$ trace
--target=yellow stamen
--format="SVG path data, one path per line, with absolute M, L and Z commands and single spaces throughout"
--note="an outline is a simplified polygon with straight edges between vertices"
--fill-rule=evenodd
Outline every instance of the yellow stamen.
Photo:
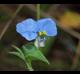
M 38 32 L 38 34 L 39 36 L 46 35 L 46 32 L 44 31 L 42 32 Z
M 43 35 L 42 34 L 42 32 L 39 32 L 39 36 Z
M 46 31 L 43 31 L 43 35 L 46 35 Z

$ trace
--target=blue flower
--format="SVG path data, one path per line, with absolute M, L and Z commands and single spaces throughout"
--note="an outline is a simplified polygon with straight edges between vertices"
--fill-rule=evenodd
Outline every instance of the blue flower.
M 53 19 L 47 18 L 41 19 L 37 21 L 34 20 L 30 18 L 28 19 L 27 19 L 21 22 L 16 25 L 16 31 L 20 34 L 26 39 L 30 41 L 36 39 L 37 38 L 39 33 L 41 34 L 39 35 L 46 34 L 46 36 L 56 36 L 57 34 L 57 30 L 55 21 L 51 20 Z

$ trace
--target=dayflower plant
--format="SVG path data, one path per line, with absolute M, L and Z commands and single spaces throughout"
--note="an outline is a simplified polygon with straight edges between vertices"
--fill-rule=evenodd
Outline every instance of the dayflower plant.
M 39 40 L 38 41 L 38 46 L 40 42 L 44 42 L 43 45 L 43 47 L 46 39 L 46 36 L 56 36 L 57 34 L 57 30 L 55 21 L 54 21 L 50 18 L 46 18 L 40 19 L 36 21 L 30 18 L 28 19 L 27 19 L 21 22 L 16 25 L 16 31 L 27 40 L 30 41 L 34 40 L 35 39 Z
M 30 41 L 34 40 L 36 41 L 29 43 L 31 44 L 26 44 L 21 47 L 21 49 L 13 45 L 12 47 L 13 47 L 17 50 L 13 52 L 11 52 L 9 53 L 17 56 L 24 61 L 24 62 L 26 66 L 29 71 L 33 71 L 35 69 L 33 69 L 31 64 L 33 60 L 39 60 L 44 62 L 45 63 L 49 64 L 49 62 L 43 54 L 39 49 L 39 47 L 44 47 L 45 45 L 45 44 L 47 37 L 56 36 L 57 34 L 57 29 L 55 21 L 50 18 L 44 18 L 40 19 L 40 4 L 37 4 L 37 20 L 35 20 L 31 18 L 29 18 L 18 23 L 17 22 L 16 29 L 17 33 L 18 33 L 27 40 Z

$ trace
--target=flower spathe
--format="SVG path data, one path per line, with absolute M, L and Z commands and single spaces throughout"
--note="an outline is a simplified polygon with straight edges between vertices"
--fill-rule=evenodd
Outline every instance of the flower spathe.
M 56 36 L 57 34 L 57 29 L 55 21 L 50 18 L 46 18 L 40 19 L 36 21 L 30 18 L 28 19 L 27 19 L 21 22 L 16 25 L 16 30 L 20 35 L 21 33 L 21 37 L 22 36 L 29 41 L 36 39 L 38 37 L 38 33 L 41 32 L 45 32 L 46 34 L 46 36 Z

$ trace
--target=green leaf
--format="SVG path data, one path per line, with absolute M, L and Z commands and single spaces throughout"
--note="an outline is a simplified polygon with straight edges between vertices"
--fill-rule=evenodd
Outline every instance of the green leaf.
M 20 50 L 22 49 L 20 49 L 14 45 L 11 46 L 13 47 L 18 51 L 14 52 L 9 52 L 9 53 L 18 57 L 25 62 L 26 67 L 27 69 L 28 67 L 29 71 L 33 71 L 33 68 L 32 68 L 30 60 L 28 58 L 26 59 L 23 52 Z
M 22 49 L 20 49 L 14 45 L 11 46 L 16 49 L 21 55 L 22 56 L 24 56 L 23 52 L 20 50 Z
M 23 56 L 18 52 L 10 52 L 8 53 L 14 55 L 18 57 L 24 61 L 25 61 L 25 57 Z
M 43 61 L 44 62 L 48 64 L 49 64 L 48 60 L 47 60 L 40 50 L 35 47 L 34 44 L 26 44 L 28 45 L 24 45 L 22 46 L 25 57 L 31 59 L 29 60 L 34 60 L 34 59 Z

